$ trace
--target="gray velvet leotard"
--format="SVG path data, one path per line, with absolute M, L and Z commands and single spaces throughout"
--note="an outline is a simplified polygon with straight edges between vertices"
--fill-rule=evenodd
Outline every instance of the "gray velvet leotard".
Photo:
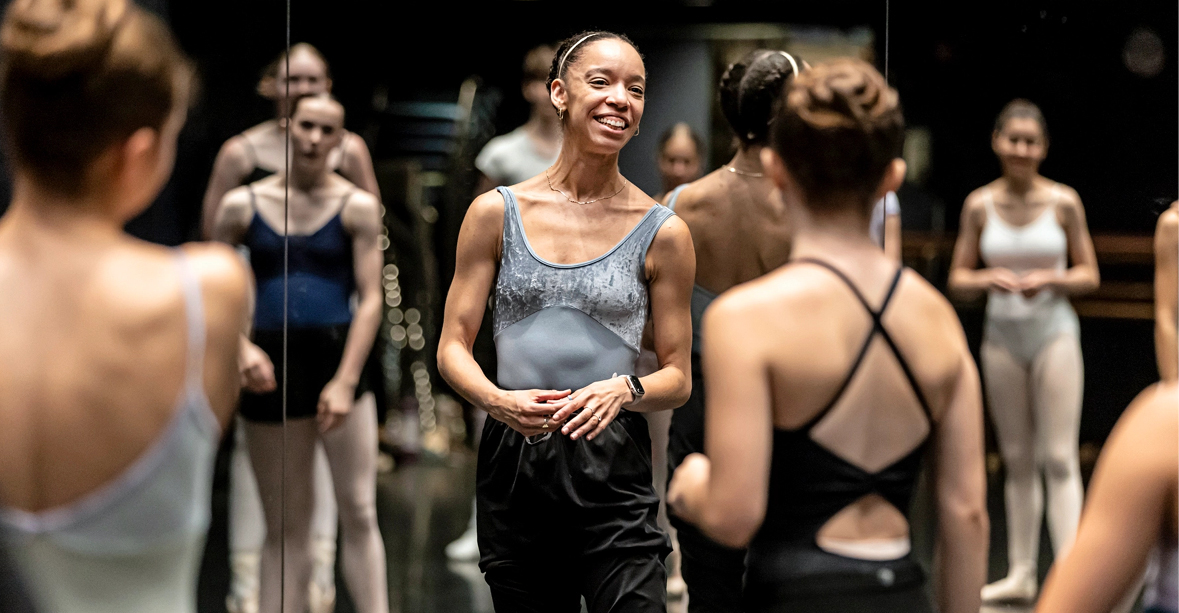
M 519 209 L 513 193 L 506 187 L 498 188 L 505 201 L 502 259 L 496 285 L 493 320 L 498 362 L 498 384 L 505 389 L 578 389 L 616 374 L 633 374 L 649 306 L 645 266 L 646 252 L 657 231 L 674 212 L 662 206 L 653 206 L 627 236 L 608 252 L 592 260 L 575 264 L 556 264 L 545 261 L 532 250 L 525 235 Z
M 494 418 L 489 418 L 481 436 L 477 474 L 477 524 L 483 569 L 498 610 L 578 611 L 579 594 L 589 602 L 640 599 L 645 607 L 618 610 L 664 611 L 665 580 L 662 560 L 670 550 L 668 538 L 657 526 L 659 499 L 652 485 L 650 440 L 644 416 L 623 409 L 593 440 L 549 432 L 529 439 Z M 662 225 L 674 213 L 662 206 L 654 206 L 618 244 L 601 256 L 583 263 L 562 265 L 544 261 L 528 245 L 515 195 L 506 187 L 498 188 L 505 202 L 502 254 L 494 295 L 493 324 L 498 360 L 498 385 L 504 389 L 578 389 L 616 374 L 633 374 L 649 306 L 645 263 L 647 248 Z M 536 580 L 555 569 L 566 569 L 574 559 L 583 565 L 584 580 Z M 566 526 L 563 538 L 554 538 L 553 522 Z M 567 599 L 570 608 L 555 603 Z

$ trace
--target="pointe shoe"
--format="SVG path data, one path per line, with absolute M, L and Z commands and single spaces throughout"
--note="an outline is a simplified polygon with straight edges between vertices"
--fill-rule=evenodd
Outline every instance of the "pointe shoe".
M 226 608 L 229 613 L 259 613 L 260 554 L 256 552 L 239 552 L 230 554 L 230 564 L 231 574 L 230 591 L 226 599 Z
M 477 561 L 480 555 L 476 531 L 473 527 L 469 529 L 460 537 L 446 546 L 446 554 L 448 559 L 456 561 Z
M 336 543 L 332 540 L 324 538 L 316 538 L 312 545 L 312 557 L 313 561 L 312 578 L 308 586 L 308 602 L 310 613 L 332 613 L 335 609 L 336 592 L 335 577 Z
M 1037 584 L 1035 576 L 1022 575 L 1010 575 L 1000 580 L 982 587 L 981 598 L 984 603 L 993 602 L 1004 602 L 1021 601 L 1030 602 L 1035 599 L 1037 592 Z

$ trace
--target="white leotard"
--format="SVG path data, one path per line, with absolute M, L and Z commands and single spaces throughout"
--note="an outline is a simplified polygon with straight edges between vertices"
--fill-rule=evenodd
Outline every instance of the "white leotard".
M 1028 224 L 1016 227 L 1001 219 L 995 209 L 991 189 L 985 191 L 986 218 L 980 238 L 979 251 L 985 266 L 1006 268 L 1018 274 L 1039 269 L 1051 269 L 1064 272 L 1068 264 L 1068 238 L 1056 216 L 1056 204 L 1061 196 L 1058 183 L 1053 189 L 1053 201 L 1042 214 Z M 1017 357 L 1030 362 L 1046 343 L 1060 333 L 1072 333 L 1079 336 L 1079 326 L 1076 315 L 1067 298 L 1049 290 L 1042 291 L 1029 298 L 1022 294 L 991 290 L 988 297 L 985 334 L 989 340 L 1004 345 Z

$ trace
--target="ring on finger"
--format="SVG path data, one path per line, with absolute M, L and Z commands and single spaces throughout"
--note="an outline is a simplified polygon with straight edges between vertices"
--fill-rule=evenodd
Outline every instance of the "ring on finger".
M 602 415 L 598 414 L 593 415 L 593 416 L 597 421 L 600 424 L 602 421 Z
M 541 428 L 544 430 L 547 430 L 549 426 L 548 424 L 549 420 L 549 416 L 544 416 Z

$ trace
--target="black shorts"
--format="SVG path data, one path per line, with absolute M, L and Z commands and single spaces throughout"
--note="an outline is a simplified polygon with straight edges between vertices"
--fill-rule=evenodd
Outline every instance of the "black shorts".
M 665 573 L 662 562 L 670 551 L 668 536 L 657 526 L 659 499 L 652 484 L 650 439 L 645 418 L 625 410 L 594 440 L 572 440 L 558 432 L 533 445 L 524 436 L 495 419 L 487 419 L 480 446 L 476 488 L 478 537 L 481 555 L 480 567 L 486 574 L 498 611 L 547 611 L 578 610 L 579 596 L 585 596 L 591 611 L 665 611 Z
M 287 335 L 287 419 L 303 419 L 316 416 L 320 393 L 335 374 L 341 361 L 350 324 L 310 328 L 289 328 Z M 283 330 L 257 330 L 253 341 L 269 356 L 274 366 L 277 386 L 273 392 L 258 394 L 243 390 L 239 410 L 244 419 L 255 422 L 278 423 L 283 421 L 282 393 L 283 375 Z M 356 399 L 368 390 L 367 378 L 363 374 L 356 390 Z

